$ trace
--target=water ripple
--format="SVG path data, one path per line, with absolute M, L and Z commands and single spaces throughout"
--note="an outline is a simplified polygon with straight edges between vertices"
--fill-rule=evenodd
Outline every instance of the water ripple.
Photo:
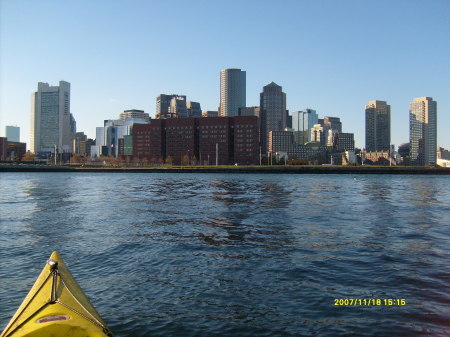
M 6 173 L 0 179 L 0 322 L 4 326 L 30 288 L 52 250 L 59 250 L 73 274 L 117 336 L 449 336 L 450 275 L 449 271 L 450 205 L 449 177 L 302 175 L 132 174 Z M 334 306 L 335 298 L 407 299 L 406 306 Z

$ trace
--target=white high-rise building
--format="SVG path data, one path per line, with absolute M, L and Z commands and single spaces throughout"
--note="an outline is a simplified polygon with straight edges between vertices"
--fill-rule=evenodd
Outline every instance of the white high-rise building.
M 424 165 L 436 165 L 437 139 L 437 102 L 430 97 L 421 97 L 413 100 L 410 104 L 409 117 L 410 115 L 410 163 L 413 165 L 423 166 Z
M 32 94 L 31 99 L 31 117 L 30 140 L 30 149 L 35 153 L 49 152 L 53 153 L 57 146 L 57 152 L 71 152 L 72 144 L 71 118 L 70 109 L 70 83 L 64 81 L 60 81 L 58 86 L 50 86 L 46 83 L 38 82 L 38 91 Z
M 221 70 L 220 75 L 220 95 L 219 116 L 225 117 L 226 116 L 239 116 L 239 108 L 246 106 L 246 72 L 239 69 L 234 69 L 230 68 Z

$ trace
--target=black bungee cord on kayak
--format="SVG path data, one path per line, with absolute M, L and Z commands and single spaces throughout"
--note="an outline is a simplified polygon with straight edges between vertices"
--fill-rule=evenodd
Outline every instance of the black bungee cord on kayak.
M 58 300 L 56 292 L 57 280 L 58 276 L 66 289 L 84 310 L 89 313 L 89 310 L 83 306 L 83 305 L 70 290 L 69 288 L 60 274 L 58 270 L 58 262 L 51 259 L 46 262 L 50 265 L 52 272 L 53 276 L 52 289 L 51 300 L 50 304 L 57 303 L 63 306 L 78 315 L 101 328 L 102 328 L 103 332 L 109 336 L 112 337 L 112 334 L 107 327 L 100 322 L 93 316 L 89 317 L 81 313 L 75 309 Z
M 102 329 L 105 334 L 110 337 L 113 337 L 112 333 L 105 325 L 100 322 L 91 314 L 89 315 L 92 317 L 89 317 L 59 300 L 57 294 L 57 288 L 58 276 L 65 288 L 81 307 L 89 314 L 89 311 L 77 298 L 70 290 L 63 278 L 58 269 L 58 261 L 52 259 L 48 259 L 47 263 L 50 267 L 51 271 L 45 280 L 37 290 L 34 295 L 29 301 L 26 306 L 22 309 L 20 314 L 17 317 L 26 310 L 32 301 L 36 296 L 49 279 L 52 276 L 52 285 L 50 297 L 49 301 L 45 303 L 31 315 L 21 323 L 12 330 L 7 333 L 5 337 L 9 336 L 19 329 L 47 305 L 59 304 L 76 314 Z

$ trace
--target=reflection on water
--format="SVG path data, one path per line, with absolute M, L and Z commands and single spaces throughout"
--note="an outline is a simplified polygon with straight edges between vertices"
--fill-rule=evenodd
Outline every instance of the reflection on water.
M 71 270 L 117 336 L 237 336 L 392 335 L 423 335 L 444 336 L 449 331 L 445 319 L 448 315 L 450 283 L 448 242 L 450 238 L 450 195 L 447 177 L 318 175 L 112 174 L 12 174 L 2 174 L 0 202 L 0 322 L 6 322 L 20 303 L 52 250 L 60 250 Z M 406 298 L 408 305 L 404 307 L 334 307 L 333 298 Z

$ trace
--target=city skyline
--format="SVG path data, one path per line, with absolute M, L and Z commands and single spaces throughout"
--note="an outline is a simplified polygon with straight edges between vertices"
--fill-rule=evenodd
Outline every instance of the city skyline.
M 436 1 L 430 4 L 422 1 L 370 2 L 343 1 L 338 4 L 329 1 L 319 4 L 311 2 L 284 2 L 282 7 L 263 1 L 247 1 L 229 24 L 219 13 L 231 14 L 232 3 L 213 3 L 156 2 L 148 3 L 135 1 L 130 4 L 112 3 L 106 7 L 82 1 L 77 3 L 59 3 L 47 1 L 37 4 L 20 1 L 1 1 L 0 132 L 7 125 L 21 126 L 21 141 L 29 143 L 30 125 L 29 119 L 30 107 L 29 97 L 38 82 L 57 83 L 64 79 L 72 84 L 71 110 L 77 122 L 77 129 L 94 138 L 96 126 L 125 110 L 140 109 L 155 117 L 155 97 L 161 93 L 179 93 L 200 102 L 203 110 L 218 110 L 220 89 L 218 73 L 223 68 L 238 68 L 246 71 L 246 106 L 259 106 L 259 95 L 264 85 L 273 81 L 283 87 L 290 113 L 308 108 L 316 110 L 318 115 L 340 117 L 346 131 L 354 133 L 357 147 L 364 148 L 364 105 L 371 100 L 386 100 L 391 107 L 391 142 L 397 146 L 409 141 L 409 102 L 416 97 L 431 97 L 439 103 L 437 145 L 450 148 L 450 140 L 444 128 L 450 124 L 450 104 L 448 96 L 449 38 L 446 33 L 450 26 L 444 15 L 450 10 L 448 1 Z M 163 25 L 162 18 L 154 18 L 151 24 L 143 18 L 148 10 L 166 12 L 174 6 L 179 9 L 171 26 Z M 56 24 L 59 30 L 39 42 L 29 32 L 38 27 L 43 31 L 50 31 Z M 213 26 L 194 20 L 187 23 L 180 19 L 194 12 L 199 19 L 214 16 L 216 21 Z M 366 24 L 368 14 L 383 11 L 376 29 Z M 134 19 L 133 28 L 115 24 L 124 12 Z M 372 42 L 380 42 L 389 53 L 367 53 Z M 169 47 L 175 39 L 183 53 L 169 53 Z M 428 14 L 420 23 L 411 19 L 425 10 Z M 198 48 L 200 52 L 195 57 L 184 55 Z M 415 45 L 420 39 L 423 51 Z M 61 14 L 71 12 L 70 18 Z M 82 27 L 78 24 L 81 19 L 85 23 Z M 299 14 L 303 25 L 298 25 Z M 174 39 L 166 39 L 173 33 Z M 271 22 L 269 31 L 266 22 Z M 149 46 L 158 45 L 158 49 Z

